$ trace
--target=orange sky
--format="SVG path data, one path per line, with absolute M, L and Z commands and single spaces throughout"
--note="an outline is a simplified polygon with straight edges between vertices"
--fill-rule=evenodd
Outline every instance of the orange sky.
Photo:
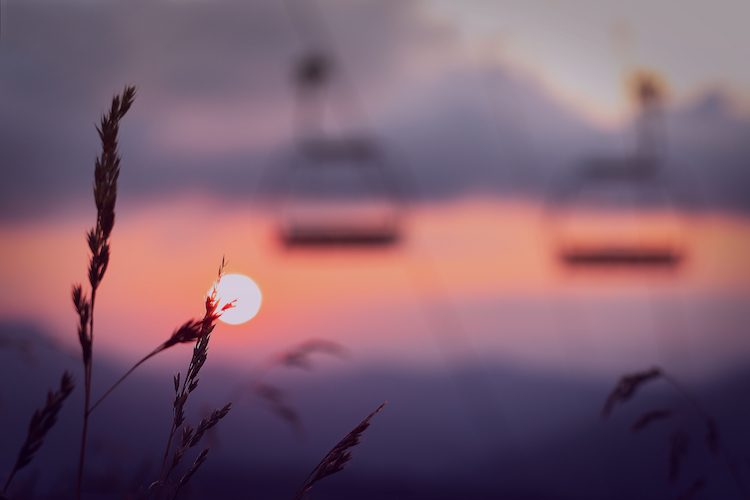
M 750 289 L 750 259 L 744 249 L 750 248 L 750 219 L 720 214 L 679 218 L 687 236 L 689 255 L 680 273 L 634 274 L 571 273 L 557 265 L 550 248 L 552 219 L 537 206 L 526 203 L 468 199 L 450 204 L 414 207 L 407 216 L 403 243 L 384 251 L 285 251 L 274 239 L 274 218 L 249 207 L 224 207 L 220 201 L 200 198 L 170 200 L 137 209 L 124 202 L 113 235 L 112 259 L 96 303 L 96 346 L 109 354 L 133 361 L 166 339 L 176 326 L 200 313 L 202 297 L 211 284 L 223 254 L 229 262 L 227 272 L 251 275 L 263 292 L 263 304 L 257 318 L 241 326 L 218 325 L 213 353 L 228 362 L 242 362 L 250 353 L 256 358 L 310 337 L 328 337 L 352 348 L 363 359 L 420 365 L 441 359 L 431 333 L 430 307 L 449 308 L 475 349 L 543 365 L 560 354 L 561 317 L 566 316 L 565 301 L 579 301 L 591 325 L 599 322 L 607 333 L 596 340 L 603 352 L 654 347 L 654 320 L 631 317 L 628 324 L 641 334 L 620 334 L 621 324 L 607 323 L 602 311 L 629 316 L 616 304 L 632 303 L 636 312 L 647 310 L 649 297 L 743 297 Z M 32 320 L 73 346 L 76 320 L 69 297 L 71 284 L 84 279 L 87 263 L 85 232 L 93 221 L 92 217 L 0 228 L 0 284 L 6 292 L 0 306 L 0 317 Z M 533 304 L 548 303 L 547 312 L 535 313 Z

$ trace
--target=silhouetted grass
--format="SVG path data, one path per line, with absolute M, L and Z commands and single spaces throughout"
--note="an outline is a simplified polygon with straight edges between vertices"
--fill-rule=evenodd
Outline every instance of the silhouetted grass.
M 294 500 L 302 500 L 304 496 L 312 487 L 317 482 L 326 477 L 343 470 L 348 464 L 352 457 L 351 448 L 361 442 L 361 435 L 370 425 L 370 419 L 385 406 L 386 402 L 384 402 L 351 431 L 340 441 L 334 447 L 313 470 L 308 476 L 300 487 L 295 495 Z
M 89 267 L 90 299 L 85 296 L 80 285 L 73 285 L 73 302 L 79 317 L 78 335 L 82 350 L 84 370 L 84 387 L 85 393 L 82 437 L 79 458 L 77 486 L 77 496 L 79 500 L 81 496 L 90 405 L 93 360 L 94 322 L 94 310 L 97 290 L 108 267 L 110 254 L 110 243 L 109 239 L 115 223 L 115 208 L 121 160 L 118 149 L 119 124 L 133 103 L 136 90 L 134 86 L 126 86 L 121 96 L 115 95 L 108 113 L 104 114 L 97 129 L 102 145 L 102 151 L 95 163 L 94 197 L 97 209 L 96 226 L 88 232 L 88 245 L 91 252 Z
M 62 377 L 59 390 L 55 391 L 49 390 L 45 406 L 34 413 L 30 422 L 27 437 L 20 450 L 14 466 L 3 488 L 2 493 L 4 495 L 17 472 L 28 465 L 33 459 L 36 453 L 42 445 L 47 434 L 55 424 L 64 401 L 70 394 L 75 386 L 72 374 L 65 371 Z
M 235 304 L 231 302 L 219 309 L 216 288 L 224 271 L 225 263 L 223 259 L 213 289 L 204 299 L 205 311 L 201 318 L 189 320 L 175 330 L 169 338 L 139 361 L 93 404 L 91 404 L 91 390 L 94 336 L 94 310 L 96 293 L 108 266 L 110 251 L 110 237 L 115 223 L 115 208 L 121 159 L 118 149 L 119 124 L 135 100 L 135 87 L 126 86 L 121 96 L 115 94 L 109 112 L 105 113 L 97 130 L 102 144 L 102 152 L 95 165 L 94 196 L 97 208 L 97 224 L 88 234 L 88 244 L 92 254 L 89 266 L 90 299 L 86 297 L 80 285 L 74 285 L 72 294 L 73 302 L 79 317 L 78 335 L 83 355 L 85 391 L 83 425 L 78 471 L 77 498 L 80 499 L 82 491 L 88 421 L 93 410 L 127 377 L 140 365 L 157 354 L 177 344 L 195 342 L 193 356 L 181 391 L 174 398 L 174 417 L 164 461 L 169 453 L 172 437 L 185 418 L 183 408 L 188 396 L 198 385 L 197 375 L 206 359 L 210 335 L 222 313 Z M 189 441 L 188 447 L 196 446 L 203 432 L 214 425 L 228 412 L 230 405 L 226 405 L 217 418 L 199 424 L 199 432 Z M 208 450 L 204 450 L 175 490 L 174 496 L 205 459 Z M 167 477 L 180 461 L 177 457 L 167 472 Z M 162 486 L 163 465 L 158 484 Z M 175 391 L 178 391 L 178 379 L 175 379 Z M 180 458 L 185 450 L 178 449 Z M 161 493 L 161 488 L 157 488 L 157 498 Z
M 687 404 L 687 410 L 703 424 L 705 445 L 710 454 L 723 459 L 741 497 L 750 500 L 750 494 L 742 478 L 737 460 L 733 457 L 721 436 L 716 420 L 691 393 L 675 378 L 660 368 L 656 367 L 647 370 L 622 376 L 605 401 L 601 414 L 601 419 L 607 419 L 616 406 L 628 402 L 644 384 L 659 380 L 663 380 L 679 393 Z M 668 458 L 668 479 L 670 483 L 676 483 L 682 471 L 682 464 L 692 449 L 690 435 L 684 428 L 678 427 L 669 435 L 668 442 L 669 447 Z M 685 408 L 661 408 L 650 410 L 642 414 L 630 427 L 631 432 L 640 432 L 657 422 L 670 419 Z M 710 472 L 706 470 L 693 479 L 677 498 L 684 500 L 690 499 L 705 486 Z
M 290 401 L 286 391 L 280 387 L 266 380 L 269 374 L 279 368 L 299 369 L 307 371 L 311 371 L 314 367 L 313 354 L 327 354 L 342 357 L 346 355 L 346 349 L 336 342 L 320 339 L 310 339 L 271 356 L 260 368 L 260 373 L 250 380 L 238 386 L 232 393 L 232 399 L 237 400 L 249 396 L 256 396 L 264 402 L 268 410 L 288 424 L 299 438 L 305 437 L 306 433 L 300 414 Z
M 132 372 L 147 360 L 177 344 L 194 343 L 192 356 L 183 380 L 179 371 L 174 377 L 173 417 L 158 479 L 150 485 L 147 495 L 156 498 L 176 499 L 180 491 L 207 459 L 209 447 L 202 448 L 178 481 L 172 478 L 190 449 L 199 445 L 206 432 L 218 424 L 231 410 L 231 402 L 215 410 L 194 427 L 187 422 L 185 407 L 190 394 L 198 387 L 200 371 L 207 359 L 210 336 L 223 312 L 234 306 L 234 300 L 218 309 L 217 287 L 224 273 L 226 263 L 223 258 L 212 290 L 204 297 L 204 311 L 200 318 L 188 320 L 176 329 L 169 338 L 137 362 L 114 384 L 92 403 L 92 380 L 94 349 L 94 325 L 96 294 L 108 267 L 111 250 L 110 238 L 114 227 L 116 202 L 121 159 L 118 149 L 119 123 L 135 101 L 136 88 L 128 85 L 121 94 L 114 96 L 109 110 L 103 116 L 97 129 L 103 150 L 95 162 L 94 183 L 94 194 L 97 210 L 96 226 L 87 233 L 87 243 L 91 252 L 88 271 L 90 290 L 88 296 L 80 283 L 72 287 L 72 299 L 78 318 L 78 337 L 81 347 L 84 372 L 84 401 L 83 424 L 77 472 L 76 497 L 80 500 L 83 489 L 88 425 L 91 414 Z M 0 495 L 0 500 L 8 499 L 6 492 L 16 473 L 31 462 L 47 434 L 55 424 L 63 402 L 74 389 L 73 376 L 65 371 L 59 390 L 49 392 L 46 405 L 33 415 L 26 440 L 22 446 L 15 464 Z M 381 405 L 341 441 L 316 468 L 300 490 L 302 496 L 317 481 L 342 469 L 351 457 L 350 448 L 358 443 L 372 416 L 381 409 Z M 309 355 L 314 351 L 338 352 L 339 346 L 323 341 L 311 341 L 287 352 L 274 364 L 309 368 Z M 173 449 L 173 440 L 179 430 L 180 438 Z M 277 406 L 283 406 L 279 399 Z

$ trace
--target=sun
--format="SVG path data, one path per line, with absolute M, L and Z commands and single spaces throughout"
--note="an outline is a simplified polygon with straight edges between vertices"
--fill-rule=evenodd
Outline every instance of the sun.
M 243 323 L 253 318 L 259 310 L 262 298 L 260 290 L 254 281 L 246 276 L 238 274 L 227 274 L 222 277 L 217 288 L 217 295 L 219 299 L 218 307 L 219 311 L 226 303 L 236 300 L 235 307 L 228 309 L 221 315 L 220 320 L 226 323 L 235 325 Z

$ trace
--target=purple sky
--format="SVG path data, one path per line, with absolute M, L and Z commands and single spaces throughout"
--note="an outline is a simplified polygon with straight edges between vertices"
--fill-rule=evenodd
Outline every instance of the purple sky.
M 364 112 L 343 125 L 352 131 L 366 130 L 380 140 L 398 174 L 409 178 L 412 196 L 449 198 L 478 193 L 544 198 L 551 183 L 588 155 L 621 155 L 631 149 L 632 135 L 627 117 L 633 110 L 622 90 L 622 69 L 603 74 L 604 55 L 591 59 L 584 47 L 607 44 L 606 32 L 589 27 L 630 18 L 639 53 L 659 52 L 661 59 L 632 62 L 654 66 L 675 83 L 669 100 L 670 169 L 674 182 L 696 182 L 701 188 L 691 201 L 745 211 L 749 159 L 746 79 L 734 70 L 739 54 L 720 44 L 712 45 L 704 31 L 687 32 L 698 21 L 686 13 L 669 17 L 670 9 L 657 9 L 652 15 L 671 20 L 662 46 L 647 22 L 647 6 L 596 8 L 576 22 L 576 5 L 508 4 L 486 7 L 485 24 L 497 14 L 499 26 L 513 34 L 512 58 L 487 56 L 486 46 L 501 43 L 500 28 L 488 31 L 470 20 L 485 11 L 480 4 L 364 1 L 320 4 L 324 30 L 329 33 L 344 83 L 332 92 L 333 105 L 353 89 Z M 245 200 L 264 190 L 263 175 L 276 167 L 293 134 L 294 91 L 289 78 L 293 61 L 305 50 L 306 29 L 296 29 L 285 3 L 261 2 L 18 2 L 4 3 L 0 64 L 0 137 L 5 181 L 0 188 L 0 213 L 5 220 L 49 214 L 86 197 L 96 140 L 92 125 L 111 95 L 128 83 L 139 86 L 138 102 L 123 129 L 123 148 L 129 171 L 122 179 L 124 193 L 154 198 L 170 193 L 201 190 Z M 683 70 L 685 54 L 672 40 L 681 33 L 701 50 L 689 76 Z M 568 60 L 587 77 L 573 93 L 587 98 L 569 98 L 574 81 L 558 68 Z M 717 9 L 707 22 L 725 18 L 727 36 L 737 36 L 732 11 Z

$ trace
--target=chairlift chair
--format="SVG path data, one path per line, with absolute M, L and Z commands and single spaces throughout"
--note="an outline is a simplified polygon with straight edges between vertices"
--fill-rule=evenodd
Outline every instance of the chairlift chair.
M 294 79 L 298 92 L 295 129 L 296 138 L 292 154 L 287 162 L 286 181 L 282 188 L 279 233 L 282 243 L 288 247 L 318 247 L 335 246 L 384 247 L 398 243 L 402 204 L 398 183 L 378 143 L 368 134 L 354 135 L 345 131 L 332 132 L 324 128 L 324 111 L 329 100 L 335 67 L 331 57 L 320 51 L 312 51 L 299 61 L 294 73 Z
M 636 148 L 634 153 L 624 158 L 595 158 L 585 161 L 568 180 L 560 184 L 554 203 L 558 252 L 562 263 L 568 266 L 633 266 L 670 268 L 678 265 L 684 258 L 684 231 L 678 217 L 663 167 L 664 143 L 662 102 L 663 92 L 659 82 L 653 74 L 639 73 L 635 80 L 636 99 L 639 105 L 639 114 L 636 120 Z
M 398 241 L 401 212 L 401 204 L 392 178 L 388 175 L 381 152 L 374 142 L 363 138 L 350 138 L 309 140 L 299 145 L 291 162 L 288 187 L 281 209 L 280 237 L 287 247 L 321 246 L 357 246 L 382 247 L 394 244 Z

